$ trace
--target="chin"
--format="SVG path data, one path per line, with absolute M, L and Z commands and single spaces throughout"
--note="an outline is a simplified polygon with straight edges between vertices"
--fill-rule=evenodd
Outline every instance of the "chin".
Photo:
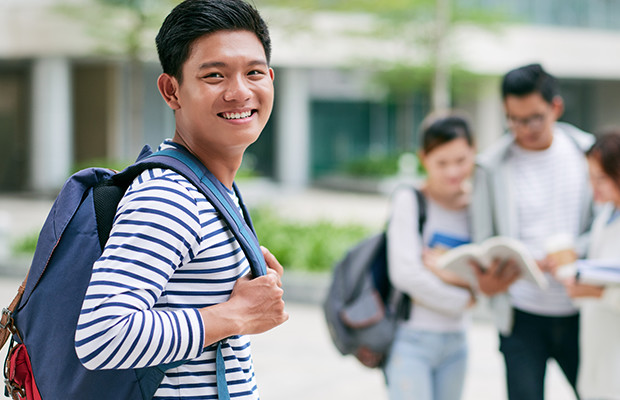
M 593 201 L 596 203 L 600 204 L 604 204 L 610 201 L 604 196 L 599 195 L 595 194 L 593 196 Z
M 548 148 L 551 144 L 546 141 L 541 139 L 542 138 L 535 137 L 533 138 L 527 138 L 519 142 L 520 146 L 525 149 L 530 150 L 543 150 Z
M 450 183 L 445 185 L 445 189 L 446 193 L 451 194 L 458 194 L 462 192 L 463 190 L 463 184 L 461 183 L 456 184 L 452 183 Z

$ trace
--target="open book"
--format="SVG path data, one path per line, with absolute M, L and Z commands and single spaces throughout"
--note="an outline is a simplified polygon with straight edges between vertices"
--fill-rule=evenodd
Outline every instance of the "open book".
M 484 268 L 490 266 L 492 260 L 497 259 L 503 262 L 513 259 L 522 273 L 520 277 L 529 281 L 544 289 L 548 286 L 548 281 L 529 252 L 522 243 L 517 240 L 506 237 L 496 236 L 485 240 L 480 244 L 470 244 L 462 245 L 448 251 L 439 257 L 438 263 L 440 268 L 448 269 L 464 279 L 474 287 L 477 287 L 477 280 L 469 260 L 474 260 Z

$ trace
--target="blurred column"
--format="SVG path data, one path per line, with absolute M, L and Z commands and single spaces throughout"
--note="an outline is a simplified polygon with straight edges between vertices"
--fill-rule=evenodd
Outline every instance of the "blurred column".
M 483 80 L 480 85 L 478 91 L 478 100 L 476 105 L 474 114 L 475 122 L 475 130 L 477 133 L 477 147 L 479 151 L 483 151 L 497 140 L 504 132 L 504 116 L 503 103 L 500 90 L 500 77 L 494 77 Z
M 276 130 L 277 179 L 285 186 L 295 188 L 307 186 L 310 176 L 310 112 L 309 89 L 308 85 L 309 79 L 307 71 L 300 68 L 286 68 L 277 71 L 276 77 L 277 85 L 276 104 L 278 108 L 276 115 Z
M 2 266 L 2 263 L 10 257 L 11 253 L 10 249 L 11 215 L 8 211 L 0 210 L 0 266 Z
M 71 80 L 71 70 L 69 60 L 61 58 L 43 58 L 34 61 L 32 71 L 32 136 L 30 146 L 31 167 L 30 176 L 31 188 L 37 191 L 54 191 L 60 188 L 69 174 L 73 159 L 72 115 L 71 98 L 72 85 Z

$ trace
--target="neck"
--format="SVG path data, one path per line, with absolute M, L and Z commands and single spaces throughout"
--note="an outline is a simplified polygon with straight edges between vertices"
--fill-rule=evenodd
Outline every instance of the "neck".
M 241 164 L 243 154 L 242 152 L 236 156 L 215 152 L 210 149 L 191 144 L 184 140 L 179 135 L 175 135 L 172 141 L 182 145 L 200 161 L 219 181 L 229 189 L 232 189 L 234 180 L 237 172 Z
M 469 205 L 470 197 L 470 192 L 471 192 L 469 183 L 463 183 L 459 191 L 448 193 L 440 189 L 441 187 L 432 183 L 427 181 L 423 189 L 424 193 L 436 202 L 448 209 L 457 210 L 461 210 Z
M 211 159 L 205 160 L 199 157 L 201 161 L 214 176 L 223 184 L 228 188 L 232 190 L 235 177 L 241 163 L 241 160 L 230 165 L 225 165 L 222 163 L 215 161 Z

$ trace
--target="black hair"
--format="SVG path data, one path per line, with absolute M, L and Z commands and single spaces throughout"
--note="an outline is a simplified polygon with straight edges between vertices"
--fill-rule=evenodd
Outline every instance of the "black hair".
M 174 8 L 165 19 L 155 39 L 158 53 L 163 72 L 175 77 L 180 82 L 182 78 L 182 66 L 189 56 L 191 48 L 195 40 L 207 34 L 225 30 L 233 31 L 238 30 L 250 31 L 256 35 L 263 46 L 268 64 L 270 63 L 271 53 L 271 41 L 267 25 L 258 12 L 253 6 L 242 0 L 185 0 Z
M 620 188 L 620 128 L 610 128 L 601 133 L 590 149 L 586 152 L 586 156 L 596 160 L 599 162 L 604 173 L 612 179 L 618 188 Z
M 540 64 L 530 64 L 509 71 L 503 78 L 501 88 L 503 100 L 510 95 L 520 97 L 535 93 L 539 93 L 547 103 L 551 104 L 554 98 L 559 95 L 559 90 L 557 81 L 553 76 L 546 72 Z
M 453 113 L 442 115 L 431 115 L 425 119 L 421 126 L 422 134 L 422 149 L 426 155 L 436 148 L 455 139 L 464 138 L 470 147 L 474 145 L 473 136 L 468 121 L 464 116 Z

